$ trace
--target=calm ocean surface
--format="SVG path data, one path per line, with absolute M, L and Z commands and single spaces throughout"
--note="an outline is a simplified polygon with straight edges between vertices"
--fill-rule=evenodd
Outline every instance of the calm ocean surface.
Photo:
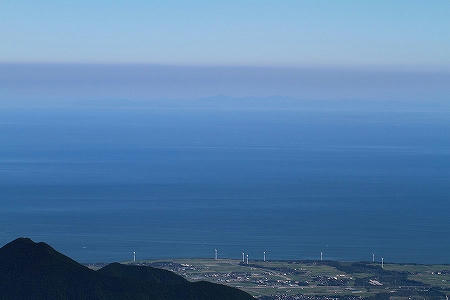
M 387 261 L 426 263 L 450 263 L 450 113 L 448 109 L 417 110 L 412 109 L 362 109 L 327 110 L 319 108 L 264 109 L 124 107 L 73 107 L 0 110 L 0 244 L 21 236 L 27 236 L 37 241 L 45 241 L 64 253 L 82 262 L 105 262 L 130 259 L 134 249 L 138 258 L 212 257 L 216 247 L 220 256 L 239 258 L 243 250 L 251 257 L 261 259 L 264 249 L 272 259 L 317 259 L 323 250 L 325 259 L 370 260 L 373 252 Z

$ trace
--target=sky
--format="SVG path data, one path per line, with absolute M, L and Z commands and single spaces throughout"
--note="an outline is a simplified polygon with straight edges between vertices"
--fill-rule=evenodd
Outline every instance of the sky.
M 296 67 L 294 66 L 395 66 L 431 69 L 450 69 L 450 0 L 395 0 L 360 1 L 352 0 L 329 1 L 317 0 L 305 1 L 230 0 L 226 1 L 168 0 L 158 1 L 140 0 L 112 1 L 100 0 L 92 1 L 42 0 L 38 1 L 10 0 L 0 0 L 0 63 L 89 63 L 187 65 Z
M 91 101 L 164 99 L 233 98 L 256 98 L 285 97 L 306 100 L 403 100 L 448 102 L 450 91 L 450 1 L 389 0 L 365 1 L 284 0 L 172 1 L 126 0 L 108 1 L 102 0 L 88 1 L 44 0 L 36 1 L 14 0 L 0 0 L 0 105 L 10 105 L 21 100 L 36 103 L 60 103 L 64 101 Z

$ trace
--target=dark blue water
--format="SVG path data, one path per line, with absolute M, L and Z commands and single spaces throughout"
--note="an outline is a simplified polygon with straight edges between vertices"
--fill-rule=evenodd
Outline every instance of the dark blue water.
M 265 249 L 273 259 L 299 259 L 318 258 L 322 250 L 326 259 L 370 260 L 373 252 L 387 261 L 427 263 L 450 263 L 450 111 L 446 109 L 415 109 L 406 105 L 407 109 L 358 108 L 336 109 L 291 107 L 283 109 L 263 108 L 165 107 L 64 107 L 0 110 L 0 244 L 20 236 L 28 236 L 37 241 L 46 241 L 59 250 L 82 262 L 127 260 L 135 249 L 139 258 L 184 257 L 211 257 L 217 247 L 220 256 L 240 258 L 242 250 L 248 252 L 251 258 L 261 258 Z

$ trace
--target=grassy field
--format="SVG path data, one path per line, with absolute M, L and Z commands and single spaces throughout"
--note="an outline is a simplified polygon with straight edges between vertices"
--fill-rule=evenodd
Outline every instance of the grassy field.
M 171 260 L 149 260 L 136 262 L 139 264 L 148 265 L 170 270 L 179 274 L 190 280 L 205 280 L 223 284 L 243 289 L 256 297 L 267 297 L 264 299 L 359 299 L 363 298 L 384 299 L 445 299 L 445 295 L 450 295 L 450 265 L 385 264 L 383 269 L 379 264 L 366 263 L 325 261 L 251 261 L 247 265 L 238 260 L 228 259 L 175 259 Z

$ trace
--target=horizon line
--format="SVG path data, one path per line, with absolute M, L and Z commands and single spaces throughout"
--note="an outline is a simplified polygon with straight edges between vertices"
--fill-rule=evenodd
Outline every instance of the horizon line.
M 329 63 L 319 64 L 245 64 L 221 64 L 199 63 L 167 63 L 145 62 L 108 62 L 86 61 L 0 61 L 0 65 L 20 66 L 33 65 L 37 66 L 41 65 L 56 66 L 129 66 L 156 67 L 179 68 L 226 69 L 262 69 L 285 70 L 307 70 L 311 69 L 320 70 L 342 70 L 365 71 L 392 71 L 396 72 L 403 71 L 426 72 L 450 72 L 450 65 L 438 65 L 432 64 L 428 65 L 418 64 L 333 64 Z

